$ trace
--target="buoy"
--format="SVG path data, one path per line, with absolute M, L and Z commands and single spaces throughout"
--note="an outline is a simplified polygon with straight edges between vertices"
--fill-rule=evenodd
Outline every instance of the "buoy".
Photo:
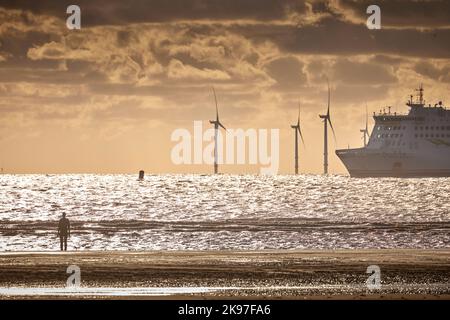
M 143 180 L 144 178 L 144 170 L 140 170 L 139 173 L 139 180 Z

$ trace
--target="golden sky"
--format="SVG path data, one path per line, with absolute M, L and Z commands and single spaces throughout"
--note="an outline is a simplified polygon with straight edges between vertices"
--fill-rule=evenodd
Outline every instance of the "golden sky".
M 150 173 L 210 173 L 213 167 L 207 165 L 179 166 L 172 163 L 170 156 L 174 143 L 170 139 L 172 131 L 178 128 L 192 129 L 194 120 L 203 120 L 207 129 L 215 114 L 211 85 L 216 89 L 222 123 L 228 128 L 280 128 L 280 173 L 293 173 L 293 130 L 289 127 L 296 122 L 298 100 L 302 105 L 301 125 L 307 148 L 300 147 L 300 172 L 317 173 L 322 172 L 323 127 L 318 115 L 326 110 L 327 95 L 326 78 L 331 79 L 331 117 L 336 131 L 337 143 L 330 137 L 330 173 L 347 173 L 333 149 L 362 146 L 362 137 L 359 130 L 364 127 L 366 102 L 370 114 L 387 106 L 398 112 L 407 112 L 406 99 L 421 82 L 425 88 L 425 99 L 433 104 L 441 99 L 446 105 L 450 84 L 450 1 L 376 1 L 381 9 L 381 30 L 368 30 L 366 9 L 373 1 L 195 0 L 62 1 L 0 0 L 0 164 L 7 173 L 136 173 L 140 168 Z M 68 30 L 66 9 L 72 3 L 81 7 L 81 30 Z M 220 170 L 227 173 L 259 173 L 259 166 L 222 166 Z

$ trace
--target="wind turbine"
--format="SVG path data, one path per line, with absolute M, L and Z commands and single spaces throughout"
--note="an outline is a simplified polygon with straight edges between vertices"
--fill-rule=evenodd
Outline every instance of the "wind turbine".
M 328 92 L 328 104 L 327 111 L 326 115 L 319 115 L 320 118 L 323 119 L 324 127 L 324 174 L 328 174 L 328 123 L 329 123 L 332 130 L 333 136 L 336 142 L 336 138 L 333 126 L 330 117 L 330 88 L 329 83 L 327 78 Z
M 291 125 L 291 128 L 295 130 L 295 174 L 298 174 L 298 136 L 299 134 L 303 144 L 304 146 L 304 140 L 301 132 L 300 125 L 300 104 L 299 102 L 298 116 L 298 120 L 296 125 Z
M 363 133 L 364 147 L 368 146 L 367 145 L 366 141 L 366 137 L 369 138 L 368 125 L 368 118 L 367 103 L 366 105 L 366 122 L 365 127 L 364 129 L 360 129 L 360 132 Z
M 226 129 L 222 124 L 219 119 L 219 116 L 218 107 L 216 95 L 214 87 L 212 87 L 212 90 L 214 95 L 216 110 L 216 120 L 210 120 L 209 122 L 214 125 L 214 131 L 215 129 L 214 138 L 215 145 L 214 150 L 214 173 L 217 174 L 218 172 L 218 147 L 217 143 L 219 126 L 226 130 Z

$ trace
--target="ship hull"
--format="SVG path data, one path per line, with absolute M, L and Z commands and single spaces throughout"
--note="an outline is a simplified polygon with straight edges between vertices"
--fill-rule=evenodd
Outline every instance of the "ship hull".
M 364 148 L 359 149 L 353 149 L 337 150 L 336 153 L 347 169 L 351 177 L 398 177 L 402 178 L 411 177 L 450 177 L 450 158 L 432 157 L 432 155 L 425 155 L 402 153 L 377 152 L 369 151 Z
M 407 171 L 400 173 L 393 172 L 392 170 L 383 171 L 367 170 L 369 171 L 355 170 L 348 170 L 351 177 L 360 178 L 383 177 L 409 178 L 418 178 L 441 177 L 450 177 L 450 171 Z

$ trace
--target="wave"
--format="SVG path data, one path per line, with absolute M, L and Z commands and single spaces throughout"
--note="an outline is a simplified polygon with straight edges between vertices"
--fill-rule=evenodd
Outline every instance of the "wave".
M 218 232 L 222 231 L 235 232 L 265 232 L 269 231 L 276 232 L 417 232 L 430 231 L 450 233 L 450 221 L 400 222 L 380 223 L 376 222 L 334 221 L 318 219 L 279 219 L 237 219 L 217 221 L 193 221 L 129 220 L 89 221 L 72 221 L 72 231 L 77 234 L 88 233 L 97 233 L 106 234 L 126 232 L 140 232 L 148 230 L 156 230 L 162 232 Z M 32 220 L 26 221 L 0 220 L 0 236 L 12 236 L 22 234 L 51 233 L 57 231 L 57 221 L 40 221 Z

